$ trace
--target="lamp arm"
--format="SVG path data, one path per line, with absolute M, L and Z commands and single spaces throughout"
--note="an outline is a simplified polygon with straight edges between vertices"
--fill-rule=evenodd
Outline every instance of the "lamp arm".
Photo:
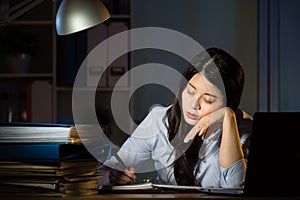
M 16 4 L 12 7 L 8 9 L 2 13 L 1 12 L 0 19 L 0 26 L 2 26 L 12 21 L 23 14 L 39 4 L 45 0 L 22 0 L 22 1 Z

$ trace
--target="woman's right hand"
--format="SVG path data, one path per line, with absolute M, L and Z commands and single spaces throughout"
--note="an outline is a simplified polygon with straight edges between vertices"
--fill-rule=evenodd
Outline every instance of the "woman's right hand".
M 134 173 L 134 169 L 132 168 L 128 169 L 123 170 L 125 171 L 121 171 L 114 169 L 112 169 L 111 168 L 109 177 L 111 185 L 119 185 L 128 184 L 132 182 L 137 178 L 135 174 Z

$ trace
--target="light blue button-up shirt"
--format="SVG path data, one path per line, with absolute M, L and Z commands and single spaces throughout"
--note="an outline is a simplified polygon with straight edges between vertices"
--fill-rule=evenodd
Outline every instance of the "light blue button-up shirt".
M 118 153 L 119 156 L 127 167 L 133 167 L 136 173 L 143 172 L 156 171 L 158 176 L 158 182 L 166 184 L 177 184 L 174 175 L 174 168 L 172 164 L 175 160 L 174 147 L 169 141 L 167 127 L 167 119 L 166 115 L 167 111 L 170 107 L 165 107 L 159 106 L 153 108 L 143 121 L 121 147 Z M 195 184 L 204 187 L 241 187 L 244 183 L 246 167 L 246 160 L 248 153 L 248 147 L 251 125 L 252 120 L 241 120 L 242 116 L 237 116 L 238 126 L 243 128 L 239 129 L 241 143 L 243 147 L 245 158 L 240 160 L 229 167 L 225 169 L 221 167 L 218 160 L 222 131 L 219 129 L 213 134 L 211 136 L 204 140 L 199 152 L 199 160 L 195 167 L 194 171 L 196 179 Z M 113 156 L 103 164 L 112 168 L 118 169 L 120 165 L 116 158 Z M 149 160 L 153 160 L 154 165 L 148 166 L 144 164 Z

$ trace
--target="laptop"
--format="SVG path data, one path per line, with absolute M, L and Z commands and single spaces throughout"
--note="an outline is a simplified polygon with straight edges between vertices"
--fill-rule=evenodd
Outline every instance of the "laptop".
M 300 112 L 256 112 L 253 117 L 252 131 L 250 144 L 245 183 L 245 187 L 243 189 L 227 188 L 222 189 L 218 188 L 204 188 L 200 190 L 203 192 L 213 194 L 223 194 L 250 196 L 293 196 L 300 195 L 299 183 L 300 179 L 300 164 L 298 164 L 300 159 Z

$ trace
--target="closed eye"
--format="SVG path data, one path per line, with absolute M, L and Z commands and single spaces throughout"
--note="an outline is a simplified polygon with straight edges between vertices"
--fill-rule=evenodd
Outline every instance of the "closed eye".
M 193 87 L 190 83 L 187 87 L 187 91 L 189 94 L 193 94 L 197 91 L 196 90 L 194 87 L 194 85 Z
M 217 98 L 216 96 L 208 93 L 205 93 L 203 97 L 203 99 L 205 102 L 210 104 L 216 102 Z

